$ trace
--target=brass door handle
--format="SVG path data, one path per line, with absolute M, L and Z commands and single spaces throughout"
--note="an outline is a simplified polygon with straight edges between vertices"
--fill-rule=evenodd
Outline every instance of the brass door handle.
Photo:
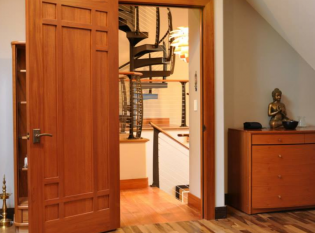
M 36 143 L 40 143 L 40 138 L 44 136 L 53 137 L 53 135 L 48 133 L 42 133 L 41 135 L 40 129 L 34 129 L 33 132 L 33 141 L 34 145 Z

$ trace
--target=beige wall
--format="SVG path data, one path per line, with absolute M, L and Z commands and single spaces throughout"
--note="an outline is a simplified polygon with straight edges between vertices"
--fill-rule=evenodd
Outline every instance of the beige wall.
M 242 127 L 243 122 L 250 121 L 256 121 L 262 123 L 263 126 L 268 126 L 269 119 L 267 113 L 268 104 L 272 101 L 271 93 L 274 88 L 279 87 L 283 92 L 283 102 L 286 106 L 288 111 L 288 116 L 294 119 L 301 115 L 306 117 L 307 124 L 311 125 L 315 125 L 315 110 L 314 105 L 315 93 L 314 89 L 315 85 L 315 72 L 308 64 L 245 0 L 225 0 L 224 5 L 224 68 L 225 76 L 224 80 L 225 132 L 227 137 L 227 129 L 230 127 Z
M 190 120 L 189 118 L 190 133 L 190 149 L 189 153 L 190 157 L 189 175 L 190 185 L 190 192 L 194 195 L 200 198 L 201 196 L 201 174 L 200 170 L 201 166 L 200 160 L 201 156 L 201 150 L 200 145 L 201 137 L 200 126 L 201 122 L 200 105 L 200 87 L 201 89 L 200 80 L 200 63 L 201 65 L 200 56 L 200 48 L 201 44 L 200 37 L 200 11 L 197 9 L 189 9 L 189 45 L 190 43 L 189 52 L 190 56 L 189 69 L 189 79 L 190 83 L 189 90 L 189 112 Z M 197 92 L 195 89 L 195 74 L 197 74 Z M 194 104 L 195 100 L 197 103 L 197 111 L 194 110 Z
M 153 93 L 159 95 L 157 100 L 148 100 L 144 101 L 144 118 L 170 118 L 170 123 L 176 125 L 180 126 L 181 122 L 181 108 L 182 88 L 180 83 L 169 83 L 167 89 L 154 89 Z M 140 30 L 149 33 L 149 38 L 142 41 L 136 46 L 143 44 L 154 44 L 156 31 L 155 12 L 155 7 L 140 7 Z M 119 64 L 121 65 L 129 61 L 129 43 L 125 32 L 119 31 Z M 181 26 L 188 26 L 188 9 L 176 8 L 171 8 L 173 19 L 173 25 L 174 29 Z M 188 80 L 189 72 L 188 64 L 178 58 L 177 57 L 174 74 L 167 79 L 177 79 Z M 161 20 L 161 27 L 160 38 L 164 35 L 168 27 L 167 8 L 160 8 Z M 189 106 L 187 103 L 187 124 L 189 117 Z M 189 83 L 186 86 L 187 93 L 189 89 Z M 159 53 L 153 53 L 152 56 L 157 56 Z M 146 94 L 149 91 L 145 91 Z M 188 97 L 187 99 L 186 98 L 188 104 Z
M 13 119 L 12 86 L 12 60 L 11 41 L 18 40 L 25 40 L 25 0 L 1 0 L 0 3 L 0 175 L 1 187 L 2 185 L 2 179 L 4 174 L 6 175 L 7 185 L 7 190 L 10 194 L 14 192 L 14 179 L 13 148 Z M 8 207 L 11 208 L 15 205 L 13 195 L 8 202 Z

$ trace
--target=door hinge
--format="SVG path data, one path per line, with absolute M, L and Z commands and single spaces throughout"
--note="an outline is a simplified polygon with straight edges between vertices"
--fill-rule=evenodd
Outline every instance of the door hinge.
M 204 124 L 203 126 L 203 132 L 207 131 L 206 130 L 206 126 Z

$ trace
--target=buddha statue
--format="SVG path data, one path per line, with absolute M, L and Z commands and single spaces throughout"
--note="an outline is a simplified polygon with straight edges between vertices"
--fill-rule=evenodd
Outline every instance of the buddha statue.
M 271 118 L 269 123 L 271 128 L 277 128 L 282 126 L 282 122 L 284 121 L 288 121 L 290 120 L 287 116 L 286 108 L 284 104 L 282 102 L 281 104 L 282 93 L 280 89 L 276 88 L 275 88 L 273 92 L 272 91 L 273 102 L 269 104 L 268 109 L 268 114 Z

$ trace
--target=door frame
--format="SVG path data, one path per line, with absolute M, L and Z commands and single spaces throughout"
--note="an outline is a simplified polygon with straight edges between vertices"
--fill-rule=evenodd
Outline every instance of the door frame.
M 202 41 L 200 49 L 201 53 L 201 83 L 202 89 L 201 97 L 202 101 L 201 110 L 201 136 L 202 140 L 201 147 L 201 189 L 202 211 L 202 215 L 204 219 L 210 220 L 215 218 L 215 76 L 214 69 L 215 71 L 214 54 L 214 0 L 119 0 L 119 4 L 153 5 L 156 6 L 181 7 L 190 8 L 196 8 L 200 9 L 202 14 L 201 23 L 201 35 Z

